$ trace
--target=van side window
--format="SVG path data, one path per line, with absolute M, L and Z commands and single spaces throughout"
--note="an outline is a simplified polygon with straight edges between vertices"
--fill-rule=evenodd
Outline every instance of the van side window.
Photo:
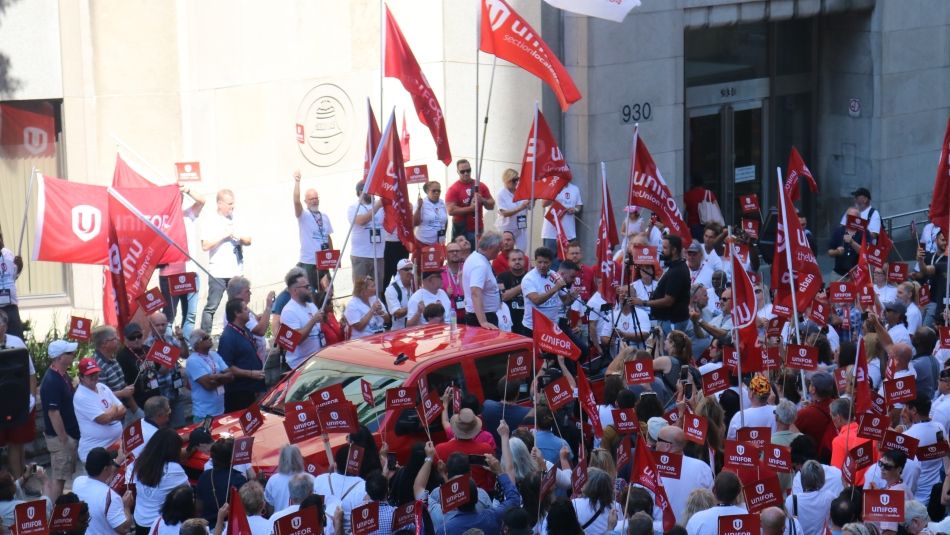
M 427 380 L 428 388 L 430 392 L 435 391 L 441 396 L 447 387 L 453 385 L 462 387 L 463 392 L 467 391 L 463 372 L 461 364 L 457 363 L 442 367 L 428 373 Z
M 502 392 L 498 385 L 500 379 L 504 378 L 508 368 L 508 360 L 510 355 L 513 358 L 518 355 L 523 355 L 527 353 L 524 349 L 501 354 L 484 357 L 477 360 L 476 367 L 483 392 L 486 400 L 491 400 L 500 401 Z M 530 398 L 526 390 L 523 395 L 519 395 L 518 401 Z

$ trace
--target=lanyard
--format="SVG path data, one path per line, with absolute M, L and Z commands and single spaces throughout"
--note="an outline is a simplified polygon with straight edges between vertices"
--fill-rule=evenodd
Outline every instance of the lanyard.
M 64 375 L 54 368 L 51 369 L 66 383 L 67 387 L 72 394 L 73 390 L 73 386 L 71 381 L 68 377 L 68 375 Z
M 434 217 L 432 223 L 437 226 L 441 223 L 444 223 L 446 220 L 442 206 L 440 202 L 433 202 L 427 198 L 426 200 L 432 205 L 432 210 L 434 213 Z
M 228 323 L 228 327 L 232 329 L 238 333 L 249 343 L 256 353 L 257 348 L 252 337 L 246 333 L 244 329 L 240 329 L 232 323 Z
M 457 295 L 459 290 L 458 283 L 458 278 L 452 274 L 451 270 L 447 268 L 445 271 L 449 278 L 449 281 L 453 291 L 453 295 Z
M 204 362 L 208 365 L 211 370 L 211 374 L 217 374 L 215 360 L 209 355 L 202 354 L 198 353 L 198 356 L 200 356 Z
M 322 213 L 319 212 L 315 213 L 308 210 L 313 218 L 316 225 L 317 225 L 319 234 L 321 239 L 325 236 L 323 218 Z

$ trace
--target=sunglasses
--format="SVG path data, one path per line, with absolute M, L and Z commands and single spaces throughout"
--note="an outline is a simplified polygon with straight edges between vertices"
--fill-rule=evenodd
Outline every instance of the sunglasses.
M 471 169 L 461 169 L 457 172 L 460 174 L 471 174 Z
M 127 339 L 133 341 L 138 340 L 143 338 L 144 335 L 142 333 L 138 333 L 128 336 Z
M 210 335 L 204 335 L 201 339 L 200 341 L 205 342 L 203 341 L 208 341 L 212 339 Z
M 880 461 L 879 460 L 878 465 L 882 470 L 894 470 L 897 466 L 889 464 L 882 462 L 884 461 Z

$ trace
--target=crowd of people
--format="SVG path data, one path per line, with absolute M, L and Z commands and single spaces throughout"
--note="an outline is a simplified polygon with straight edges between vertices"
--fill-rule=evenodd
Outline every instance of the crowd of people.
M 334 306 L 333 273 L 318 267 L 320 253 L 334 249 L 333 228 L 313 188 L 301 193 L 299 172 L 294 175 L 293 205 L 300 236 L 300 262 L 288 271 L 280 294 L 269 293 L 259 314 L 250 310 L 252 285 L 243 275 L 243 248 L 252 246 L 251 234 L 236 215 L 234 192 L 218 191 L 216 212 L 202 225 L 200 243 L 209 256 L 206 306 L 197 325 L 197 294 L 166 298 L 167 307 L 116 330 L 103 325 L 92 332 L 93 355 L 77 360 L 77 343 L 59 339 L 49 344 L 50 367 L 38 385 L 32 377 L 31 396 L 42 415 L 50 465 L 45 471 L 28 465 L 22 450 L 36 435 L 32 423 L 0 429 L 0 441 L 7 446 L 8 469 L 0 474 L 0 513 L 4 527 L 11 526 L 13 510 L 39 483 L 49 504 L 82 501 L 85 520 L 94 533 L 220 533 L 235 504 L 228 497 L 235 488 L 253 534 L 271 534 L 275 520 L 310 506 L 319 508 L 325 533 L 353 533 L 353 510 L 377 502 L 381 533 L 589 534 L 720 533 L 720 518 L 756 512 L 764 534 L 950 533 L 945 511 L 950 502 L 950 364 L 950 342 L 940 332 L 950 316 L 943 302 L 947 280 L 947 241 L 942 229 L 930 223 L 921 231 L 917 257 L 897 284 L 887 263 L 870 267 L 874 304 L 831 302 L 824 289 L 798 319 L 776 316 L 760 243 L 737 224 L 732 235 L 721 220 L 703 221 L 692 193 L 685 205 L 693 239 L 688 246 L 642 207 L 627 207 L 611 280 L 585 260 L 575 229 L 584 205 L 578 188 L 570 183 L 555 199 L 565 211 L 559 225 L 570 244 L 561 245 L 554 225 L 545 220 L 541 246 L 528 251 L 530 202 L 511 200 L 520 177 L 509 169 L 495 197 L 483 183 L 476 189 L 469 161 L 457 161 L 458 178 L 441 198 L 442 182 L 427 182 L 414 210 L 415 237 L 418 247 L 438 246 L 445 265 L 430 270 L 383 226 L 383 204 L 356 185 L 356 199 L 338 228 L 353 226 L 348 245 L 354 290 L 341 311 Z M 533 336 L 535 309 L 561 328 L 581 351 L 577 361 L 546 354 L 535 378 L 498 382 L 499 399 L 481 399 L 450 386 L 442 393 L 444 441 L 419 443 L 394 458 L 365 426 L 334 452 L 327 445 L 328 473 L 309 474 L 298 446 L 283 446 L 273 474 L 231 464 L 233 439 L 212 436 L 200 425 L 183 439 L 175 429 L 253 405 L 274 381 L 329 345 L 382 332 L 435 323 L 456 324 Z M 739 376 L 729 358 L 735 344 L 732 253 L 752 277 L 757 301 L 756 325 L 762 347 L 775 349 L 776 367 Z M 881 233 L 881 220 L 867 189 L 859 188 L 826 250 L 808 234 L 812 250 L 825 250 L 838 276 L 854 278 L 864 245 Z M 883 406 L 878 414 L 897 442 L 868 438 L 854 399 L 859 381 L 882 396 L 891 381 L 914 377 L 912 398 Z M 552 412 L 540 391 L 545 384 L 563 376 L 576 391 L 580 373 L 604 383 L 596 395 L 598 425 L 577 400 Z M 673 517 L 672 527 L 654 490 L 635 483 L 633 436 L 643 440 L 655 463 L 679 462 L 679 469 L 657 476 Z M 900 490 L 904 517 L 891 523 L 866 517 L 865 496 L 876 490 Z M 787 343 L 798 338 L 818 351 L 817 368 L 801 372 L 784 365 Z M 15 304 L 0 311 L 0 342 L 3 348 L 25 347 Z M 731 457 L 735 445 L 751 445 L 749 430 L 765 433 L 754 468 L 736 466 Z M 441 484 L 455 480 L 470 488 L 470 497 L 455 510 L 442 511 Z M 775 480 L 783 499 L 760 509 L 750 502 L 750 488 Z M 182 187 L 189 238 L 195 236 L 204 198 Z M 181 359 L 172 368 L 160 366 L 144 357 L 156 342 L 178 347 Z M 144 443 L 134 452 L 113 451 L 125 426 L 140 420 Z M 789 453 L 788 470 L 769 467 L 758 456 L 773 445 Z M 634 384 L 625 373 L 631 360 L 651 365 L 653 381 Z M 300 341 L 292 352 L 277 348 L 270 339 L 282 328 L 296 331 Z M 394 526 L 396 510 L 412 502 L 421 508 L 413 525 Z M 358 475 L 345 470 L 351 444 L 366 451 Z M 708 376 L 724 370 L 727 387 L 708 393 Z M 211 457 L 204 471 L 192 471 L 187 461 L 200 452 Z M 212 337 L 213 318 L 224 299 L 224 330 Z M 194 266 L 164 266 L 160 279 L 194 270 Z M 497 210 L 496 230 L 485 230 L 484 210 Z M 615 418 L 629 415 L 636 421 L 634 434 Z M 864 231 L 852 229 L 848 215 L 865 220 Z M 129 491 L 113 485 L 124 469 Z M 4 255 L 10 274 L 23 268 Z M 603 296 L 604 284 L 615 288 L 616 299 Z

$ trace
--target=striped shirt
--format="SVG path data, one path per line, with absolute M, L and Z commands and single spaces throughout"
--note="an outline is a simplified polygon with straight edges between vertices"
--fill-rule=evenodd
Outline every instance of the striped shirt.
M 118 391 L 126 387 L 125 378 L 120 364 L 114 359 L 111 360 L 106 358 L 97 350 L 95 354 L 97 363 L 101 370 L 99 378 L 99 382 L 105 384 L 113 392 Z

